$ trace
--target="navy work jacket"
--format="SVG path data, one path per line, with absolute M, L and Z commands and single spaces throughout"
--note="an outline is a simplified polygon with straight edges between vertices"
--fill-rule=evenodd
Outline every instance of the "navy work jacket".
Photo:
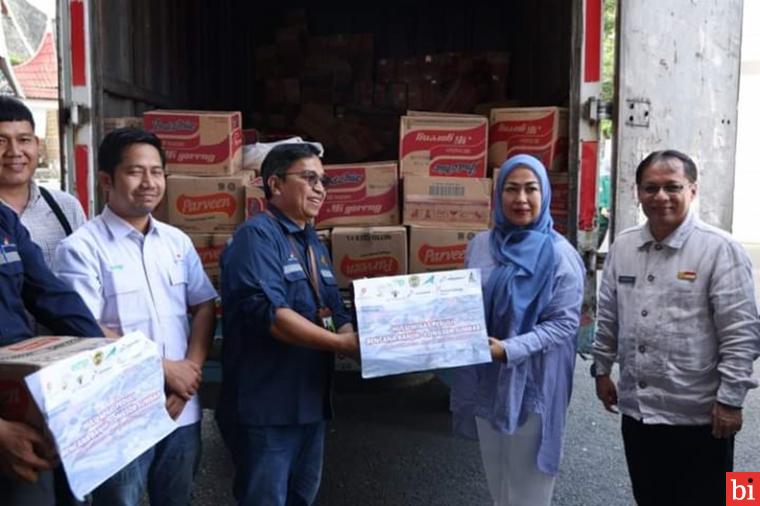
M 217 414 L 220 423 L 231 422 L 246 425 L 292 425 L 313 423 L 331 418 L 331 386 L 335 354 L 285 343 L 272 336 L 270 330 L 277 308 L 289 308 L 314 322 L 318 309 L 315 295 L 310 284 L 307 245 L 311 245 L 316 255 L 320 291 L 323 303 L 331 309 L 336 329 L 351 321 L 340 296 L 327 250 L 310 224 L 302 229 L 270 204 L 271 215 L 260 213 L 250 219 L 239 228 L 222 254 L 220 262 L 222 271 L 221 282 L 223 318 L 223 379 Z
M 58 335 L 66 335 L 84 337 L 98 337 L 103 335 L 102 330 L 78 294 L 53 274 L 46 264 L 41 250 L 31 239 L 29 233 L 20 222 L 15 212 L 7 206 L 0 204 L 0 347 L 34 336 L 24 309 L 29 311 L 37 320 Z

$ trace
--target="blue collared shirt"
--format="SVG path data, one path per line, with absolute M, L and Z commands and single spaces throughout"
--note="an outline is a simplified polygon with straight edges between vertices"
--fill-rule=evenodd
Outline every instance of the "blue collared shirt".
M 328 352 L 287 344 L 274 338 L 270 332 L 276 309 L 290 308 L 311 321 L 315 319 L 318 308 L 309 280 L 307 245 L 312 247 L 316 255 L 319 273 L 319 286 L 323 303 L 331 309 L 336 329 L 351 321 L 341 299 L 327 250 L 319 240 L 311 224 L 302 229 L 270 205 L 274 217 L 262 212 L 249 220 L 236 231 L 221 257 L 221 283 L 223 314 L 223 383 L 217 414 L 220 420 L 252 425 L 283 425 L 311 423 L 331 418 L 332 413 L 330 399 L 334 355 Z M 296 243 L 295 251 L 289 237 Z
M 40 248 L 32 242 L 28 232 L 21 224 L 15 212 L 7 206 L 0 204 L 0 345 L 8 345 L 34 336 L 24 309 L 29 311 L 36 319 L 57 334 L 90 337 L 103 336 L 102 331 L 81 299 L 68 285 L 56 278 L 46 265 Z

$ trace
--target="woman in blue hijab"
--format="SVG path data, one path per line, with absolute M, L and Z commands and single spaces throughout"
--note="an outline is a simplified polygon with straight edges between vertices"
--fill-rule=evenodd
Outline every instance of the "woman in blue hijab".
M 551 189 L 546 170 L 540 161 L 529 155 L 517 155 L 507 160 L 500 169 L 494 190 L 493 227 L 472 239 L 467 251 L 466 268 L 481 268 L 485 310 L 493 362 L 457 369 L 450 396 L 455 430 L 458 434 L 478 439 L 491 495 L 497 505 L 549 505 L 560 461 L 567 408 L 570 400 L 585 273 L 580 256 L 565 238 L 554 231 L 550 213 Z

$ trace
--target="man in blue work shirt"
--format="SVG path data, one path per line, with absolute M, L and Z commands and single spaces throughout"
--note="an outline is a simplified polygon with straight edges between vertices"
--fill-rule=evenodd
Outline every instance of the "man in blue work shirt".
M 8 345 L 34 336 L 25 312 L 29 311 L 36 319 L 57 334 L 79 336 L 102 336 L 103 332 L 79 296 L 63 282 L 56 278 L 46 265 L 40 248 L 32 242 L 28 232 L 21 224 L 15 212 L 4 205 L 0 205 L 0 346 Z M 0 495 L 4 505 L 29 504 L 53 504 L 52 492 L 35 485 L 40 471 L 52 469 L 55 465 L 55 451 L 51 442 L 35 429 L 23 423 L 0 419 Z M 2 409 L 2 391 L 0 391 L 0 409 Z
M 262 176 L 269 207 L 240 226 L 222 256 L 222 301 L 224 318 L 223 363 L 223 382 L 216 414 L 223 437 L 232 454 L 235 467 L 234 494 L 239 504 L 258 505 L 312 504 L 320 484 L 323 456 L 325 422 L 332 417 L 331 392 L 334 352 L 352 356 L 358 356 L 358 340 L 339 294 L 326 248 L 321 244 L 311 223 L 318 213 L 326 196 L 326 178 L 316 148 L 308 144 L 286 144 L 274 148 L 262 163 Z

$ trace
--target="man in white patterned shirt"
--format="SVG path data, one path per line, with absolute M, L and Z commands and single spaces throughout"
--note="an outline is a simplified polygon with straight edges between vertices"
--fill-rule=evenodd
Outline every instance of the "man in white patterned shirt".
M 201 380 L 201 371 L 212 339 L 214 324 L 214 301 L 217 295 L 203 269 L 198 255 L 188 236 L 178 229 L 153 218 L 151 213 L 163 198 L 165 187 L 165 158 L 160 141 L 155 135 L 141 130 L 127 128 L 113 131 L 104 138 L 98 153 L 99 182 L 109 195 L 108 203 L 103 212 L 62 242 L 56 251 L 56 273 L 77 291 L 102 326 L 118 334 L 139 330 L 155 342 L 163 358 L 168 412 L 180 425 L 175 431 L 97 488 L 92 495 L 94 506 L 137 506 L 146 490 L 153 506 L 189 505 L 194 473 L 200 458 L 200 405 L 196 394 Z
M 748 390 L 758 386 L 752 375 L 753 363 L 760 350 L 760 326 L 754 294 L 751 263 L 744 249 L 727 233 L 702 222 L 689 207 L 697 192 L 697 167 L 687 155 L 673 150 L 653 152 L 641 162 L 636 172 L 639 199 L 648 222 L 622 232 L 613 243 L 606 261 L 599 296 L 597 336 L 593 346 L 597 395 L 607 410 L 615 412 L 615 404 L 620 408 L 626 458 L 636 501 L 640 505 L 664 505 L 723 504 L 725 499 L 725 473 L 733 469 L 734 435 L 742 428 L 742 405 Z M 614 361 L 619 361 L 620 375 L 617 388 L 609 376 Z
M 19 216 L 21 222 L 28 230 L 32 239 L 42 250 L 46 263 L 50 266 L 55 250 L 62 239 L 81 226 L 85 221 L 85 215 L 81 205 L 77 199 L 68 193 L 57 190 L 47 190 L 37 185 L 33 180 L 39 157 L 39 140 L 34 133 L 35 125 L 31 111 L 20 101 L 10 96 L 0 96 L 0 159 L 4 168 L 0 173 L 0 201 L 13 209 Z

